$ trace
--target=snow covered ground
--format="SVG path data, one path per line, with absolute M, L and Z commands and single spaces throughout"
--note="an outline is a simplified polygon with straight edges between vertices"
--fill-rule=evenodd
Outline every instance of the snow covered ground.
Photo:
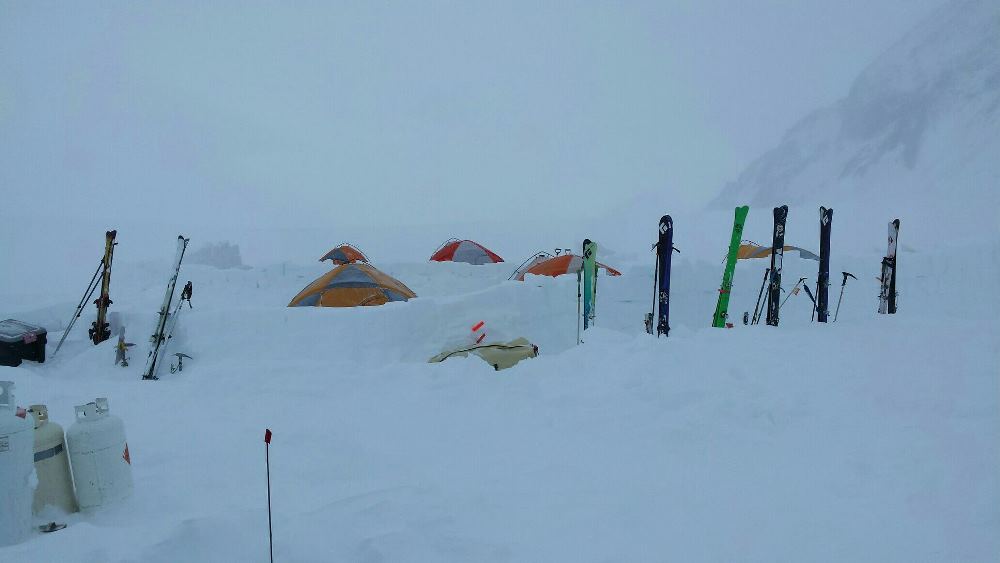
M 651 304 L 652 258 L 644 255 L 614 263 L 625 275 L 599 279 L 597 324 L 576 347 L 576 279 L 529 278 L 525 283 L 505 281 L 515 264 L 489 266 L 404 262 L 375 264 L 415 289 L 419 299 L 380 307 L 352 309 L 285 308 L 289 299 L 327 265 L 281 265 L 234 271 L 185 265 L 180 279 L 194 281 L 194 307 L 182 316 L 175 348 L 192 356 L 184 371 L 155 382 L 140 381 L 146 345 L 166 279 L 171 247 L 157 263 L 116 262 L 111 295 L 135 347 L 130 368 L 114 367 L 114 339 L 96 347 L 85 340 L 90 306 L 59 355 L 44 364 L 0 369 L 0 379 L 16 381 L 19 403 L 48 403 L 53 421 L 69 426 L 73 406 L 105 395 L 127 427 L 136 494 L 123 505 L 91 515 L 50 516 L 70 522 L 67 529 L 0 550 L 1 561 L 267 561 L 267 531 L 263 431 L 270 427 L 276 561 L 992 561 L 1000 551 L 1000 391 L 995 285 L 1000 254 L 996 238 L 962 248 L 904 249 L 900 254 L 900 314 L 875 315 L 879 245 L 856 245 L 853 255 L 834 245 L 834 304 L 842 269 L 852 270 L 838 324 L 811 325 L 805 293 L 789 298 L 779 327 L 744 327 L 738 320 L 756 299 L 765 261 L 739 263 L 731 309 L 735 329 L 709 329 L 728 233 L 713 241 L 719 256 L 685 250 L 675 261 L 671 338 L 658 340 L 643 333 L 642 316 Z M 526 336 L 540 346 L 540 356 L 498 373 L 476 357 L 427 365 L 426 360 L 481 319 L 494 339 Z M 50 356 L 90 265 L 60 264 L 63 292 L 25 300 L 25 291 L 3 286 L 4 315 L 49 326 Z M 788 257 L 785 288 L 803 275 L 814 281 L 816 263 Z

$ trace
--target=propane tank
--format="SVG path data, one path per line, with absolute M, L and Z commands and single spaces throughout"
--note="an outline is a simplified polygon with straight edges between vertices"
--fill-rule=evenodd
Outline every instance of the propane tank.
M 31 510 L 31 501 L 33 485 L 32 445 L 33 441 L 32 424 L 27 418 L 26 411 L 17 408 L 14 401 L 14 382 L 0 381 L 0 546 L 13 545 L 26 539 L 31 532 L 32 517 Z
M 38 484 L 34 494 L 33 511 L 37 515 L 47 506 L 51 505 L 67 513 L 77 512 L 77 508 L 70 471 L 63 430 L 61 426 L 48 420 L 47 405 L 32 405 L 28 411 L 34 417 L 34 464 L 38 480 Z
M 133 488 L 130 459 L 123 421 L 110 413 L 107 398 L 98 398 L 93 402 L 75 407 L 76 422 L 65 432 L 73 478 L 76 486 L 76 496 L 80 509 L 84 511 L 92 510 L 118 502 L 131 495 Z

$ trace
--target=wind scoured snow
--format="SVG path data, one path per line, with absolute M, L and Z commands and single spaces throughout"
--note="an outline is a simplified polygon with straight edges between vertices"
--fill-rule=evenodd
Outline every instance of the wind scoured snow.
M 860 279 L 849 284 L 838 324 L 811 325 L 805 294 L 789 297 L 779 327 L 744 327 L 737 318 L 754 304 L 765 261 L 740 261 L 732 301 L 733 330 L 709 328 L 722 262 L 686 256 L 675 261 L 671 338 L 657 339 L 642 332 L 642 315 L 651 305 L 652 261 L 623 264 L 623 277 L 598 279 L 597 324 L 576 347 L 576 279 L 569 276 L 506 282 L 513 265 L 399 263 L 379 265 L 422 296 L 409 302 L 354 309 L 285 308 L 288 300 L 327 265 L 229 270 L 185 265 L 180 281 L 194 281 L 194 308 L 184 312 L 173 349 L 193 356 L 180 374 L 164 369 L 161 382 L 139 381 L 145 350 L 169 266 L 117 264 L 112 299 L 136 346 L 129 369 L 113 366 L 114 339 L 96 347 L 86 341 L 87 312 L 58 356 L 44 364 L 0 369 L 0 378 L 16 381 L 19 401 L 48 403 L 53 421 L 69 426 L 74 405 L 105 395 L 127 428 L 136 492 L 126 503 L 95 514 L 60 516 L 70 527 L 0 551 L 2 561 L 266 561 L 267 537 L 263 428 L 274 430 L 271 457 L 276 561 L 814 561 L 990 560 L 1000 549 L 1000 417 L 995 299 L 984 301 L 978 292 L 941 291 L 947 276 L 995 280 L 996 244 L 962 254 L 900 253 L 900 314 L 876 316 L 878 252 L 834 257 L 834 268 L 850 267 Z M 426 364 L 446 344 L 461 340 L 480 319 L 494 338 L 527 337 L 541 346 L 541 355 L 500 373 L 475 357 Z M 816 262 L 786 258 L 786 290 L 800 274 L 814 276 Z M 24 309 L 16 315 L 27 320 L 50 309 Z

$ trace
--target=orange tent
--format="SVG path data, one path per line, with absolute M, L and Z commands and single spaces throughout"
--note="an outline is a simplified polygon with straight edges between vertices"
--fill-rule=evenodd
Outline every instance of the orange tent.
M 579 272 L 583 267 L 583 261 L 582 257 L 572 254 L 566 254 L 559 256 L 550 258 L 534 262 L 517 275 L 514 279 L 519 281 L 523 281 L 526 274 L 542 275 L 555 277 L 560 275 Z M 620 276 L 621 272 L 599 262 L 597 262 L 598 267 L 605 270 L 609 276 Z
M 365 254 L 356 247 L 348 243 L 342 243 L 329 251 L 319 259 L 319 261 L 330 260 L 336 265 L 340 265 L 357 262 L 370 262 Z
M 289 307 L 308 306 L 337 307 L 374 306 L 396 301 L 405 301 L 417 295 L 401 282 L 366 263 L 353 263 L 338 266 L 313 281 L 291 300 Z

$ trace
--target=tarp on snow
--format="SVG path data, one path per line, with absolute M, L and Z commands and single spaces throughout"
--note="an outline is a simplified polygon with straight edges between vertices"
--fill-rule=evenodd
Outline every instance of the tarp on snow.
M 746 259 L 769 258 L 772 253 L 772 247 L 761 246 L 751 243 L 744 242 L 740 246 L 738 253 L 738 259 L 742 260 Z M 815 254 L 799 247 L 788 245 L 783 246 L 783 252 L 787 253 L 791 251 L 798 251 L 800 258 L 818 261 L 819 257 Z

